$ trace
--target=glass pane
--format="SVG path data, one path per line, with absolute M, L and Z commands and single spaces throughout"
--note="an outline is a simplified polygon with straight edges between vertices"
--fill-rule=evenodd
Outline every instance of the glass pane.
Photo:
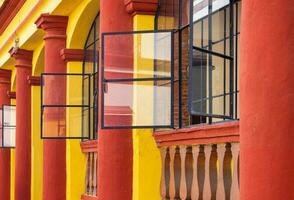
M 170 81 L 138 81 L 136 82 L 112 82 L 106 83 L 106 91 L 104 95 L 104 126 L 151 126 L 170 126 L 171 122 L 171 90 Z
M 205 114 L 225 116 L 229 116 L 229 109 L 230 105 L 229 101 L 230 91 L 230 62 L 228 59 L 194 50 L 193 57 L 193 66 L 190 72 L 191 80 L 191 102 L 192 114 Z
M 0 119 L 1 123 L 0 133 L 1 139 L 0 138 L 1 143 L 1 147 L 6 147 L 11 148 L 15 147 L 15 139 L 16 113 L 16 107 L 14 106 L 3 105 L 3 107 L 1 110 L 1 115 Z
M 160 4 L 159 9 L 157 15 L 157 20 L 158 30 L 174 29 L 178 29 L 179 23 L 178 25 L 179 19 L 179 0 L 160 0 Z
M 89 86 L 89 75 L 75 74 L 42 74 L 43 100 L 43 105 L 46 106 L 62 105 L 60 106 L 69 105 L 81 105 L 85 102 L 85 105 L 89 105 L 89 94 L 90 90 L 88 89 L 82 91 L 82 86 L 84 82 L 84 87 Z M 66 100 L 67 93 L 71 97 Z M 85 78 L 87 81 L 83 81 Z M 67 87 L 71 87 L 68 90 Z M 75 90 L 71 89 L 75 87 Z
M 228 5 L 229 5 L 230 1 L 231 0 L 194 0 L 193 3 L 193 20 L 194 22 L 198 21 L 198 20 L 208 16 L 209 13 L 213 13 L 223 8 Z M 209 10 L 209 2 L 213 3 L 212 4 L 211 10 Z
M 4 104 L 3 109 L 3 127 L 12 127 L 16 126 L 16 107 L 14 106 L 5 106 Z
M 85 128 L 87 124 L 89 119 L 88 112 L 82 112 L 83 107 L 44 107 L 43 110 L 42 120 L 43 120 L 42 134 L 43 138 L 88 138 L 89 132 L 89 128 L 82 129 L 82 119 L 84 119 Z M 84 114 L 84 118 L 83 117 Z
M 15 147 L 15 141 L 16 131 L 15 127 L 6 127 L 4 128 L 3 129 L 3 147 Z
M 122 79 L 143 78 L 166 77 L 171 77 L 171 67 L 172 57 L 171 53 L 172 41 L 172 32 L 162 32 L 154 33 L 152 32 L 148 33 L 112 34 L 104 35 L 104 45 L 103 49 L 104 67 L 104 79 Z M 153 65 L 156 61 L 156 66 Z

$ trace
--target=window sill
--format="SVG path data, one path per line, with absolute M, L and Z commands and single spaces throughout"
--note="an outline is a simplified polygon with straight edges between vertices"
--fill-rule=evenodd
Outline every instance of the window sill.
M 94 196 L 82 195 L 81 198 L 81 200 L 98 200 L 98 197 Z
M 96 140 L 90 140 L 88 141 L 84 141 L 80 143 L 81 147 L 83 153 L 96 152 L 98 152 L 98 141 Z
M 214 143 L 235 142 L 239 142 L 239 121 L 229 121 L 231 122 L 226 122 L 210 125 L 204 124 L 206 125 L 201 125 L 193 127 L 179 129 L 163 131 L 156 131 L 153 135 L 159 147 L 163 146 L 182 145 L 208 144 Z

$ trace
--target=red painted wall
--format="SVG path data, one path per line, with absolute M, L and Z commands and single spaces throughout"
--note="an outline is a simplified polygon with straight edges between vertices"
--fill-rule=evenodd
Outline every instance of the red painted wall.
M 0 192 L 1 200 L 10 200 L 10 149 L 1 149 L 0 147 L 0 180 L 1 178 L 0 185 Z M 6 71 L 4 71 L 4 72 L 0 70 L 0 106 L 4 105 L 2 104 L 10 105 L 10 99 L 8 98 L 7 91 L 10 91 L 10 72 Z M 4 77 L 1 76 L 4 75 Z
M 98 135 L 98 189 L 99 199 L 108 200 L 120 199 L 127 200 L 132 200 L 132 171 L 133 163 L 132 159 L 133 155 L 132 144 L 132 130 L 101 130 L 100 128 Z M 100 0 L 100 12 L 101 16 L 100 27 L 101 33 L 105 32 L 124 31 L 131 31 L 133 28 L 133 24 L 132 17 L 126 12 L 124 2 L 123 0 L 110 1 L 108 0 Z M 122 52 L 128 51 L 132 51 L 132 43 L 130 43 L 130 48 L 122 49 Z M 131 55 L 130 59 L 132 59 Z
M 290 200 L 294 199 L 294 150 L 293 146 L 294 140 L 294 69 L 293 65 L 294 53 L 294 0 L 288 0 L 283 1 L 277 0 L 265 1 L 267 0 L 244 0 L 242 4 L 241 39 L 241 47 L 240 102 L 240 110 L 241 162 L 240 166 L 241 178 L 241 200 L 258 200 L 262 199 L 271 200 Z

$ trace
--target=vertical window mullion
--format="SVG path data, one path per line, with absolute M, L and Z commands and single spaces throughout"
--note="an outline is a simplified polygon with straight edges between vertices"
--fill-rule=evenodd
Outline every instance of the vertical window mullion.
M 182 91 L 182 28 L 181 30 L 182 22 L 182 8 L 183 10 L 182 1 L 180 0 L 178 0 L 179 6 L 178 12 L 179 16 L 179 20 L 178 29 L 179 29 L 178 36 L 178 54 L 179 58 L 178 69 L 179 82 L 178 83 L 178 94 L 179 96 L 178 101 L 179 99 L 178 106 L 178 120 L 179 128 L 182 128 Z
M 224 65 L 224 70 L 223 68 L 224 73 L 223 76 L 224 74 L 223 85 L 223 91 L 224 97 L 223 102 L 224 100 L 223 107 L 223 115 L 226 115 L 226 60 L 225 58 L 223 59 Z M 227 12 L 226 14 L 227 9 L 225 7 L 224 12 L 224 19 L 223 17 L 224 21 L 224 46 L 223 51 L 224 49 L 224 55 L 226 55 L 226 48 L 227 48 L 226 44 L 227 38 L 226 40 L 227 34 L 227 30 L 226 32 L 227 25 L 227 21 L 226 23 L 227 17 Z
M 208 80 L 209 78 L 209 113 L 210 115 L 213 114 L 213 102 L 212 95 L 213 91 L 212 80 L 212 56 L 211 54 L 207 55 L 209 56 L 208 65 L 209 75 Z M 212 0 L 209 0 L 208 11 L 208 33 L 209 51 L 212 51 Z M 212 123 L 212 117 L 209 117 L 209 123 Z
M 239 18 L 238 7 L 239 2 L 236 2 L 235 5 L 236 12 L 236 16 L 235 34 L 235 59 L 234 57 L 235 63 L 235 119 L 239 118 L 238 117 L 238 22 Z
M 230 56 L 233 57 L 234 57 L 234 10 L 233 5 L 234 7 L 233 0 L 230 0 L 230 6 L 229 4 L 230 14 L 230 35 L 229 39 L 230 43 Z M 230 60 L 230 117 L 233 118 L 234 104 L 234 68 L 234 60 Z

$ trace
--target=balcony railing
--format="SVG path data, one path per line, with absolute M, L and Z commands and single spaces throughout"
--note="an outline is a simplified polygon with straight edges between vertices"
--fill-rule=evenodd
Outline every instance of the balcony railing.
M 83 153 L 85 153 L 86 157 L 86 163 L 87 161 L 86 167 L 85 186 L 85 191 L 83 197 L 82 195 L 82 200 L 86 200 L 90 199 L 92 200 L 97 199 L 97 163 L 98 159 L 97 144 L 97 140 L 92 140 L 90 141 L 82 142 L 82 145 L 81 143 Z
M 168 132 L 156 133 L 155 138 L 159 146 L 161 153 L 162 163 L 161 196 L 162 200 L 220 200 L 239 200 L 239 147 L 238 122 L 234 122 L 218 125 L 206 126 L 183 130 L 176 131 L 176 133 Z

